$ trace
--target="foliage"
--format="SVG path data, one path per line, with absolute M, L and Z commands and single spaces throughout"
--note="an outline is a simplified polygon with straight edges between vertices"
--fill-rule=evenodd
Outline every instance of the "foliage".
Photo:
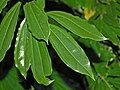
M 18 77 L 15 77 L 16 74 L 17 76 L 16 67 L 20 72 L 22 76 L 26 79 L 28 70 L 31 70 L 34 78 L 38 83 L 47 86 L 53 83 L 53 90 L 72 90 L 72 88 L 67 85 L 56 70 L 52 70 L 52 63 L 50 55 L 48 49 L 49 49 L 48 45 L 53 45 L 52 46 L 60 58 L 66 65 L 77 73 L 84 74 L 86 78 L 86 84 L 88 81 L 88 88 L 91 90 L 119 90 L 120 80 L 120 69 L 119 60 L 120 50 L 119 52 L 120 46 L 120 4 L 119 0 L 58 0 L 52 0 L 58 3 L 64 3 L 73 10 L 73 14 L 63 11 L 49 11 L 45 10 L 45 0 L 28 0 L 29 2 L 22 0 L 18 0 L 12 7 L 8 7 L 10 2 L 14 2 L 11 0 L 0 0 L 0 11 L 2 18 L 1 17 L 0 32 L 0 63 L 4 60 L 6 53 L 10 48 L 12 46 L 14 46 L 14 59 L 16 69 L 14 66 L 7 75 L 7 76 L 0 81 L 0 86 L 1 90 L 7 90 L 7 88 L 13 88 L 18 90 L 22 90 L 22 88 L 18 81 Z M 91 48 L 96 53 L 100 60 L 96 63 L 89 60 L 89 58 L 86 54 L 82 45 L 88 48 Z M 15 40 L 13 39 L 16 38 L 14 45 L 11 43 Z M 7 83 L 8 87 L 2 87 Z M 21 13 L 23 16 L 22 20 L 20 17 Z M 17 36 L 16 34 L 17 31 Z

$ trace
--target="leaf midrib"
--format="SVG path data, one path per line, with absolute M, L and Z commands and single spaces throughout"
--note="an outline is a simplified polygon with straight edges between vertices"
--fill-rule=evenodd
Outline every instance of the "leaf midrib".
M 89 32 L 84 28 L 79 25 L 78 25 L 70 19 L 65 16 L 59 15 L 60 14 L 55 14 L 51 16 L 53 16 L 53 17 L 58 15 L 58 16 L 66 19 L 74 24 L 78 27 L 82 29 L 90 34 L 95 36 L 99 38 L 99 39 L 103 39 L 95 34 L 91 34 L 93 33 Z M 64 22 L 60 20 L 60 19 L 56 17 L 58 19 L 56 20 L 55 18 L 56 21 L 59 19 L 59 21 L 65 24 Z M 74 18 L 73 16 L 72 18 Z M 50 14 L 49 13 L 49 15 L 50 15 Z M 68 28 L 68 27 L 67 26 L 67 28 Z
M 34 13 L 32 8 L 30 4 L 29 5 L 33 14 L 35 18 L 35 22 L 36 21 L 38 26 L 41 31 L 42 34 L 45 39 L 46 37 L 42 31 L 43 30 L 41 26 L 42 25 L 38 23 L 40 22 L 38 22 L 35 14 Z
M 71 55 L 74 59 L 75 58 L 76 61 L 88 72 L 90 76 L 91 76 L 90 72 L 78 61 L 77 60 L 75 56 L 74 58 L 74 56 L 67 48 L 63 43 L 59 38 L 60 37 L 57 37 L 57 35 L 52 31 L 54 34 L 55 35 L 61 43 L 62 44 L 63 44 L 63 45 L 66 49 Z M 69 39 L 68 40 L 71 42 Z M 64 34 L 63 33 L 63 35 L 64 35 Z M 73 44 L 74 46 L 74 43 Z M 75 47 L 76 47 L 76 46 L 75 45 Z
M 16 7 L 14 11 L 14 8 L 11 12 L 11 13 L 14 12 L 11 17 L 10 19 L 10 23 L 9 21 L 8 23 L 5 34 L 4 34 L 2 42 L 0 49 L 1 50 L 3 46 L 3 43 L 7 34 L 8 30 L 9 27 L 13 17 L 16 11 L 16 9 L 19 9 L 17 8 Z M 3 22 L 3 26 L 9 16 L 10 15 L 12 14 L 9 14 L 6 19 L 4 23 Z

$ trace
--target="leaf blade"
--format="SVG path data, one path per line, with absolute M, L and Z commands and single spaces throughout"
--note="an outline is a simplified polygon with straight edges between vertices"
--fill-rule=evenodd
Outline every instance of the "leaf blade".
M 36 79 L 39 84 L 43 84 L 47 86 L 48 85 L 54 81 L 49 79 L 50 78 L 45 77 L 44 66 L 43 68 L 42 58 L 39 46 L 39 43 L 35 38 L 31 37 L 32 51 L 32 55 L 31 56 L 32 58 L 31 63 L 31 67 L 33 74 L 34 78 Z
M 85 74 L 91 77 L 91 78 L 95 78 L 94 77 L 91 70 L 90 65 L 90 63 L 87 57 L 82 49 L 75 41 L 72 37 L 60 28 L 56 26 L 52 25 L 50 26 L 52 33 L 51 31 L 50 41 L 53 47 L 54 48 L 61 59 L 67 66 L 71 68 L 75 71 L 80 73 Z M 80 57 L 81 55 L 81 59 Z
M 0 0 L 0 13 L 1 13 L 3 9 L 7 4 L 7 2 L 10 0 Z
M 27 3 L 24 7 L 25 17 L 27 18 L 27 22 L 30 30 L 34 36 L 38 39 L 42 39 L 46 41 L 47 43 L 48 41 L 48 40 L 50 32 L 48 24 L 48 20 L 47 16 L 44 11 L 44 10 L 39 7 L 38 6 L 34 1 L 33 2 Z
M 1 62 L 4 57 L 6 52 L 10 47 L 12 40 L 12 39 L 14 35 L 15 28 L 17 23 L 17 19 L 18 17 L 21 4 L 19 1 L 18 3 L 13 6 L 8 12 L 2 21 L 0 27 L 0 42 L 1 40 L 0 46 L 0 50 L 1 54 L 0 56 L 0 60 Z
M 25 19 L 21 22 L 20 28 L 19 28 L 16 40 L 15 49 L 14 54 L 14 58 L 16 67 L 20 70 L 21 74 L 26 78 L 27 72 L 31 64 L 30 62 L 31 60 L 31 49 L 30 38 L 29 40 L 30 36 L 30 33 L 28 32 L 27 25 Z
M 98 41 L 106 40 L 106 38 L 99 32 L 95 26 L 91 25 L 87 22 L 84 20 L 80 18 L 64 12 L 58 11 L 52 11 L 47 13 L 49 17 L 53 18 L 55 20 L 59 23 L 64 27 L 71 31 L 73 33 L 83 38 L 88 38 Z

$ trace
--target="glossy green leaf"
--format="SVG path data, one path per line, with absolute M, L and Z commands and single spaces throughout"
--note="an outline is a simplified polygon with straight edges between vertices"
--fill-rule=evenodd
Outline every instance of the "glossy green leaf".
M 34 78 L 36 79 L 39 84 L 49 85 L 49 84 L 53 82 L 53 80 L 50 80 L 46 77 L 44 76 L 47 76 L 51 74 L 51 64 L 49 60 L 48 54 L 46 52 L 48 51 L 43 51 L 47 49 L 45 48 L 41 50 L 41 48 L 45 47 L 45 43 L 43 42 L 38 42 L 35 38 L 31 37 L 32 50 L 30 51 L 32 52 L 31 57 L 32 58 L 31 63 L 31 67 L 33 74 Z M 44 70 L 48 70 L 49 71 L 44 71 Z M 42 56 L 43 55 L 45 56 Z M 46 56 L 48 57 L 45 57 Z
M 1 13 L 3 8 L 8 4 L 6 3 L 10 0 L 0 0 L 0 13 Z
M 20 70 L 21 74 L 26 78 L 27 72 L 29 68 L 31 63 L 30 64 L 31 58 L 31 46 L 30 41 L 29 37 L 30 39 L 30 34 L 27 28 L 27 25 L 25 19 L 21 22 L 20 28 L 19 28 L 16 40 L 15 48 L 14 55 L 15 63 L 16 67 Z
M 50 41 L 53 47 L 61 59 L 67 66 L 71 68 L 75 71 L 80 73 L 85 74 L 91 77 L 91 78 L 95 78 L 94 77 L 91 70 L 90 63 L 88 59 L 83 50 L 71 36 L 66 32 L 62 29 L 54 25 L 49 26 L 51 27 L 51 32 Z
M 51 77 L 53 77 L 51 78 L 55 80 L 52 84 L 52 86 L 53 90 L 72 90 L 74 89 L 70 88 L 71 87 L 67 85 L 57 71 L 54 70 Z
M 96 28 L 96 27 L 90 24 L 86 21 L 76 16 L 74 16 L 70 14 L 64 12 L 58 11 L 52 11 L 47 13 L 48 15 L 49 16 L 58 22 L 73 33 L 83 38 L 88 38 L 98 41 L 106 40 L 106 39 Z
M 14 34 L 15 28 L 16 26 L 19 13 L 21 3 L 19 2 L 13 6 L 8 12 L 5 16 L 0 25 L 0 60 L 1 62 L 4 57 L 6 52 L 6 51 L 10 48 L 11 44 Z
M 14 66 L 8 73 L 4 79 L 0 80 L 0 90 L 24 90 L 22 86 L 19 82 L 20 82 L 19 79 L 18 75 L 17 70 Z M 6 85 L 7 85 L 7 86 L 6 87 Z
M 34 36 L 38 39 L 42 39 L 46 41 L 47 43 L 48 41 L 48 37 L 49 39 L 50 32 L 48 24 L 48 18 L 43 9 L 38 6 L 38 2 L 37 4 L 34 0 L 33 2 L 28 3 L 24 6 L 25 18 L 26 16 L 28 26 L 33 35 Z

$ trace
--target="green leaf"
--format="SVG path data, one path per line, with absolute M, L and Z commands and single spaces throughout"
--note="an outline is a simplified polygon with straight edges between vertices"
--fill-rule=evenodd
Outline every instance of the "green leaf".
M 0 90 L 24 90 L 22 86 L 23 85 L 20 85 L 19 81 L 20 83 L 18 75 L 17 70 L 14 66 L 8 73 L 4 79 L 2 80 L 0 80 Z M 7 86 L 6 87 L 6 85 L 7 85 Z
M 4 7 L 8 4 L 6 3 L 10 0 L 0 0 L 0 14 L 2 12 L 3 8 L 6 8 Z
M 95 4 L 96 0 L 85 0 L 85 6 L 88 10 L 89 11 L 94 9 L 95 8 Z
M 47 13 L 48 15 L 49 16 L 58 22 L 73 33 L 83 38 L 88 38 L 98 41 L 106 40 L 106 39 L 96 28 L 96 27 L 90 24 L 86 21 L 76 16 L 74 16 L 70 14 L 64 12 L 58 11 L 52 11 Z
M 24 7 L 25 16 L 27 20 L 28 26 L 33 35 L 34 36 L 38 39 L 42 39 L 46 41 L 47 43 L 48 41 L 48 37 L 49 39 L 50 32 L 48 24 L 48 18 L 43 9 L 42 10 L 34 0 L 33 2 L 27 3 Z
M 76 40 L 88 47 L 93 49 L 98 56 L 101 60 L 106 62 L 107 63 L 110 61 L 115 59 L 116 57 L 114 53 L 113 52 L 112 48 L 106 45 L 99 42 L 94 41 L 89 39 L 79 38 L 81 39 Z
M 108 73 L 109 76 L 120 76 L 120 67 L 113 67 L 115 68 L 111 68 Z
M 43 67 L 43 69 L 45 76 L 48 76 L 52 74 L 52 66 L 50 57 L 45 43 L 43 42 L 39 42 L 39 50 L 41 55 Z
M 33 74 L 34 78 L 36 79 L 39 84 L 43 84 L 47 86 L 48 85 L 52 83 L 53 81 L 54 80 L 50 80 L 46 77 L 44 76 L 47 76 L 51 74 L 51 64 L 49 60 L 49 57 L 43 58 L 46 56 L 48 56 L 48 54 L 46 52 L 48 51 L 43 51 L 47 49 L 43 47 L 45 47 L 45 43 L 43 42 L 38 42 L 35 38 L 31 37 L 32 50 L 30 51 L 32 52 L 31 57 L 32 58 L 31 63 L 31 67 Z M 41 48 L 44 48 L 42 51 Z M 44 71 L 44 70 L 48 70 L 49 71 Z M 45 56 L 42 56 L 43 55 L 45 54 Z M 46 60 L 46 64 L 45 62 Z
M 69 88 L 71 87 L 67 85 L 57 71 L 54 70 L 51 77 L 53 77 L 51 78 L 55 80 L 52 84 L 52 86 L 53 90 L 72 90 L 72 88 Z
M 10 48 L 11 44 L 14 34 L 15 28 L 16 26 L 19 13 L 21 3 L 19 2 L 13 6 L 8 12 L 5 16 L 0 25 L 0 42 L 1 40 L 0 45 L 0 60 L 1 62 L 4 57 L 6 52 L 9 48 Z
M 45 0 L 36 0 L 38 4 L 39 7 L 43 9 L 45 8 Z
M 16 67 L 20 70 L 21 74 L 26 78 L 27 72 L 31 64 L 30 62 L 31 60 L 31 46 L 30 41 L 29 37 L 30 39 L 30 34 L 27 28 L 27 25 L 25 19 L 21 22 L 20 26 L 17 36 L 16 41 L 14 55 L 15 63 Z
M 84 0 L 61 0 L 61 1 L 69 6 L 76 8 L 80 6 L 80 5 L 83 6 L 84 6 L 85 2 Z
M 95 24 L 96 26 L 104 35 L 105 36 L 114 44 L 116 45 L 120 45 L 118 44 L 120 43 L 116 33 L 101 19 L 99 19 L 95 21 Z
M 104 76 L 104 77 L 108 75 L 108 69 L 105 67 L 107 66 L 105 62 L 101 62 L 103 63 L 95 63 L 93 64 L 97 73 L 100 75 Z
M 120 78 L 113 78 L 109 77 L 108 80 L 117 90 L 119 90 L 120 84 Z
M 53 47 L 54 48 L 61 59 L 67 66 L 71 68 L 75 71 L 80 73 L 85 74 L 91 77 L 91 78 L 95 78 L 94 77 L 91 70 L 90 63 L 88 59 L 83 50 L 71 36 L 66 32 L 62 29 L 54 25 L 49 26 L 51 27 L 51 29 L 52 33 L 51 31 L 50 41 Z

